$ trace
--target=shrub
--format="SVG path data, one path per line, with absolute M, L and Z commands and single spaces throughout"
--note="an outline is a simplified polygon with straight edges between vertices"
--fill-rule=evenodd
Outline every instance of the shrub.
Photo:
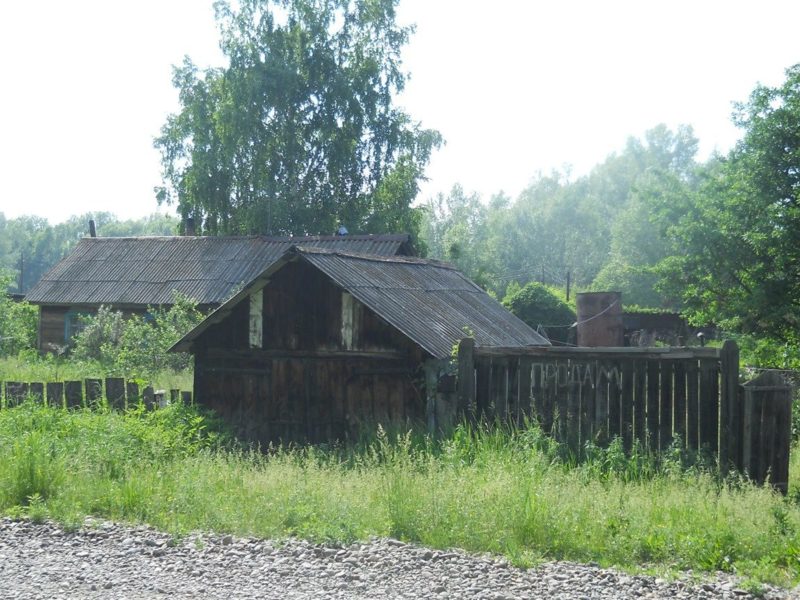
M 545 332 L 550 339 L 565 342 L 567 340 L 570 329 L 576 318 L 576 314 L 570 306 L 554 294 L 545 286 L 536 282 L 531 282 L 518 290 L 511 290 L 503 300 L 504 306 L 526 323 L 535 329 Z
M 193 301 L 183 296 L 176 295 L 172 306 L 167 309 L 150 309 L 147 316 L 134 315 L 126 316 L 107 307 L 101 307 L 96 315 L 86 318 L 86 326 L 74 339 L 74 357 L 79 360 L 90 360 L 98 362 L 107 372 L 130 377 L 148 378 L 165 369 L 179 371 L 191 367 L 191 356 L 184 353 L 169 353 L 169 348 L 183 335 L 200 322 L 202 316 Z
M 0 295 L 0 356 L 16 356 L 20 351 L 36 348 L 38 311 L 36 307 L 26 302 L 17 302 L 11 299 L 5 292 L 12 278 L 6 274 L 0 273 L 0 287 L 3 291 Z

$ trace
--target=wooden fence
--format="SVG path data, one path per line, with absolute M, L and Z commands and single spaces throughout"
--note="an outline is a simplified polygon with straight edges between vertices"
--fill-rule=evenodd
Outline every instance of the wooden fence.
M 470 337 L 459 343 L 456 395 L 457 411 L 472 418 L 522 423 L 531 418 L 579 455 L 588 442 L 603 446 L 617 436 L 629 450 L 635 442 L 658 453 L 677 443 L 688 449 L 713 453 L 724 473 L 733 467 L 760 483 L 768 480 L 783 493 L 787 491 L 791 417 L 791 387 L 771 373 L 739 386 L 739 352 L 736 343 L 727 340 L 721 348 L 567 348 L 563 347 L 477 348 Z
M 29 398 L 60 408 L 72 408 L 95 407 L 104 403 L 114 410 L 121 410 L 142 403 L 149 409 L 165 404 L 166 402 L 192 404 L 192 393 L 175 389 L 166 390 L 156 390 L 151 386 L 141 387 L 136 381 L 127 381 L 122 378 L 106 378 L 104 379 L 89 379 L 59 382 L 20 382 L 12 381 L 0 382 L 0 408 L 9 408 L 17 405 Z

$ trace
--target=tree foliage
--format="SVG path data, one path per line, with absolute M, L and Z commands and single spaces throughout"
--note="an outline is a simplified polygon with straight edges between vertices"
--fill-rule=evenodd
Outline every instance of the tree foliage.
M 736 331 L 758 333 L 785 342 L 800 342 L 800 186 L 800 64 L 787 70 L 785 84 L 775 88 L 758 85 L 747 102 L 736 105 L 735 123 L 743 129 L 744 136 L 728 156 L 708 165 L 696 200 L 670 231 L 681 251 L 661 263 L 662 288 L 680 294 L 687 312 L 697 322 L 715 322 Z
M 512 289 L 510 294 L 504 298 L 503 305 L 523 321 L 533 328 L 545 333 L 550 340 L 567 341 L 570 328 L 574 324 L 576 316 L 574 310 L 565 302 L 545 286 L 536 282 L 531 282 L 520 288 L 516 287 Z
M 21 351 L 35 348 L 37 337 L 37 327 L 38 311 L 36 307 L 25 302 L 19 302 L 12 300 L 5 292 L 12 278 L 8 272 L 0 271 L 0 357 L 15 356 Z
M 200 71 L 188 58 L 173 73 L 182 109 L 169 117 L 154 145 L 161 151 L 165 186 L 158 190 L 159 201 L 176 202 L 181 216 L 192 216 L 210 234 L 282 234 L 331 233 L 341 222 L 351 231 L 383 232 L 403 227 L 416 234 L 420 218 L 410 206 L 433 148 L 441 142 L 438 132 L 423 129 L 393 103 L 394 96 L 404 88 L 406 75 L 401 68 L 400 53 L 413 29 L 396 24 L 395 11 L 398 0 L 241 0 L 235 9 L 225 0 L 214 3 L 227 67 Z

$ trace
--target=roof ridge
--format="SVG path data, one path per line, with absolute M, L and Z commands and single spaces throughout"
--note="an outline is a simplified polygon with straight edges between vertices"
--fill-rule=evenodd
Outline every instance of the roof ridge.
M 427 265 L 456 271 L 460 272 L 457 266 L 449 262 L 432 259 L 417 257 L 397 255 L 390 255 L 392 256 L 342 251 L 311 246 L 293 246 L 289 251 L 296 251 L 302 254 L 316 254 L 333 255 L 375 262 L 396 263 Z
M 148 240 L 187 240 L 192 239 L 215 240 L 261 240 L 273 242 L 312 241 L 354 240 L 361 241 L 373 240 L 380 241 L 410 241 L 410 235 L 405 233 L 399 234 L 349 234 L 345 236 L 331 235 L 285 236 L 254 235 L 222 236 L 152 235 L 94 237 L 86 236 L 79 239 L 79 241 L 87 240 L 92 241 L 135 240 L 143 239 Z

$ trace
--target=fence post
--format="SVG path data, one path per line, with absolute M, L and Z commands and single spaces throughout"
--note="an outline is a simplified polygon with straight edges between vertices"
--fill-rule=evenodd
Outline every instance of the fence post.
M 124 410 L 125 406 L 125 382 L 123 378 L 111 377 L 105 379 L 106 398 L 109 406 L 112 410 Z
M 9 408 L 20 404 L 25 398 L 27 396 L 29 387 L 27 383 L 8 381 L 5 384 L 5 391 L 6 407 Z
M 83 385 L 81 381 L 67 381 L 65 384 L 65 392 L 67 408 L 78 408 L 82 407 L 83 401 Z
M 788 492 L 789 458 L 791 439 L 791 411 L 792 399 L 791 388 L 778 373 L 767 371 L 742 386 L 744 397 L 743 431 L 745 436 L 743 451 L 743 466 L 747 475 L 757 483 L 764 483 L 769 475 L 771 485 L 783 494 Z
M 470 413 L 475 413 L 475 383 L 474 360 L 474 348 L 475 344 L 473 338 L 464 338 L 459 341 L 458 350 L 457 393 L 457 408 L 456 406 L 457 417 L 465 417 Z
M 731 465 L 738 469 L 742 466 L 740 447 L 740 441 L 741 437 L 738 400 L 739 380 L 739 350 L 737 344 L 731 340 L 725 340 L 721 350 L 720 418 L 720 435 L 719 462 L 722 475 L 726 475 Z
M 87 378 L 85 381 L 85 395 L 87 406 L 92 408 L 96 408 L 102 399 L 102 379 Z
M 47 402 L 51 407 L 63 409 L 64 407 L 64 386 L 63 382 L 46 383 L 46 394 Z

